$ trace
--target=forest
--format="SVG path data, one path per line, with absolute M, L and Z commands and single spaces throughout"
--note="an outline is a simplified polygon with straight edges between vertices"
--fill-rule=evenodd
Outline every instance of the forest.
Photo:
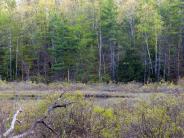
M 107 82 L 111 81 L 118 82 L 123 82 L 136 81 L 145 83 L 158 81 L 162 80 L 167 81 L 176 81 L 184 76 L 184 5 L 182 0 L 1 0 L 0 7 L 0 75 L 2 80 L 12 81 L 15 80 L 30 80 L 40 82 L 65 81 L 82 82 Z
M 184 138 L 184 0 L 0 0 L 0 138 Z

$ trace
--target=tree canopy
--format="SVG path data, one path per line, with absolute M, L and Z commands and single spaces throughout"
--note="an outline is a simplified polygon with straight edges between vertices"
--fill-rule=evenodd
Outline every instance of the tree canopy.
M 184 4 L 182 0 L 74 0 L 1 0 L 0 5 L 0 78 L 11 81 L 16 80 L 30 80 L 47 82 L 56 80 L 67 81 L 93 82 L 102 81 L 115 81 L 126 82 L 135 80 L 144 82 L 164 80 L 176 80 L 184 76 Z

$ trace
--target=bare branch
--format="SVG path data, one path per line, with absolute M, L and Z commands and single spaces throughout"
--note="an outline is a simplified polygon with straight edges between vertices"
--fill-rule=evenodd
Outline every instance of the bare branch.
M 52 111 L 57 108 L 61 108 L 64 107 L 65 108 L 71 104 L 76 103 L 74 102 L 69 102 L 71 103 L 61 104 L 55 103 L 51 106 L 48 108 L 48 114 Z
M 30 135 L 34 134 L 34 131 L 30 130 L 29 132 L 29 130 L 19 135 L 11 137 L 14 138 L 23 138 Z
M 20 125 L 22 124 L 22 121 L 18 120 L 15 121 Z
M 61 98 L 68 92 L 65 90 L 64 89 L 62 93 L 61 93 L 59 98 Z
M 71 102 L 62 104 L 58 104 L 57 101 L 59 101 L 59 99 L 66 93 L 62 93 L 60 96 L 60 98 L 55 101 L 57 102 L 53 102 L 55 103 L 49 107 L 45 116 L 44 116 L 40 119 L 36 120 L 32 125 L 30 129 L 23 133 L 19 135 L 11 137 L 14 138 L 23 138 L 27 136 L 31 135 L 35 133 L 35 128 L 36 128 L 38 124 L 42 124 L 43 126 L 47 128 L 54 134 L 58 136 L 57 132 L 53 131 L 55 130 L 53 129 L 49 126 L 48 126 L 44 120 L 47 119 L 47 118 L 50 113 L 51 112 L 56 109 L 59 108 L 65 107 L 63 108 L 65 108 L 71 104 L 75 103 L 76 102 Z
M 18 114 L 22 112 L 22 111 L 21 107 L 18 111 L 17 109 L 17 112 L 14 114 L 13 119 L 11 123 L 11 124 L 10 128 L 2 135 L 5 137 L 9 136 L 11 134 L 15 127 L 15 122 L 16 124 Z
M 53 133 L 57 135 L 59 135 L 50 127 L 42 120 L 41 122 L 38 122 L 42 124 L 47 128 Z

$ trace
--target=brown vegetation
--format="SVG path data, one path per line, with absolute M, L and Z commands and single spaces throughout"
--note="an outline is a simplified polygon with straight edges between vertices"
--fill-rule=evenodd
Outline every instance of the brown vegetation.
M 154 94 L 146 101 L 141 100 L 136 102 L 134 106 L 130 106 L 126 100 L 125 100 L 120 103 L 116 104 L 106 107 L 102 107 L 95 104 L 93 99 L 87 101 L 82 93 L 78 93 L 74 95 L 70 93 L 66 93 L 58 99 L 59 95 L 53 95 L 43 100 L 39 101 L 35 104 L 34 102 L 26 103 L 23 108 L 23 112 L 17 115 L 18 122 L 15 123 L 15 129 L 11 133 L 10 137 L 16 135 L 20 137 L 26 135 L 32 138 L 47 137 L 65 137 L 98 138 L 125 137 L 184 137 L 184 122 L 183 118 L 184 110 L 183 95 L 176 95 Z M 9 129 L 12 122 L 12 117 L 15 117 L 15 109 L 12 108 L 12 104 L 4 102 L 0 109 L 0 121 L 1 134 Z M 65 108 L 58 108 L 60 107 L 67 107 Z M 66 105 L 70 104 L 70 106 Z M 11 108 L 4 108 L 9 107 Z

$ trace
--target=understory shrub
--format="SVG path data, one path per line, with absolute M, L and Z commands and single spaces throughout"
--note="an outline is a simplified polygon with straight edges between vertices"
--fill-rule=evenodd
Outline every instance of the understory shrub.
M 134 104 L 134 106 L 129 106 L 125 101 L 119 104 L 107 107 L 103 107 L 96 104 L 93 99 L 85 99 L 83 95 L 79 93 L 75 95 L 71 93 L 67 93 L 57 101 L 62 104 L 62 103 L 73 102 L 73 103 L 65 108 L 58 108 L 54 110 L 50 113 L 45 121 L 49 127 L 51 127 L 60 137 L 65 138 L 77 137 L 82 138 L 128 138 L 132 137 L 139 138 L 151 138 L 163 137 L 167 138 L 184 137 L 184 101 L 183 96 L 159 94 L 151 96 L 150 100 L 144 101 L 140 101 Z M 39 102 L 39 104 L 28 104 L 25 108 L 22 114 L 17 118 L 23 122 L 20 126 L 17 122 L 15 131 L 16 130 L 15 134 L 19 134 L 29 129 L 34 121 L 42 116 L 44 116 L 48 108 L 60 95 L 52 95 L 46 99 Z M 36 128 L 35 133 L 30 136 L 34 138 L 45 137 L 56 137 L 56 134 L 52 133 L 49 129 L 40 124 Z

